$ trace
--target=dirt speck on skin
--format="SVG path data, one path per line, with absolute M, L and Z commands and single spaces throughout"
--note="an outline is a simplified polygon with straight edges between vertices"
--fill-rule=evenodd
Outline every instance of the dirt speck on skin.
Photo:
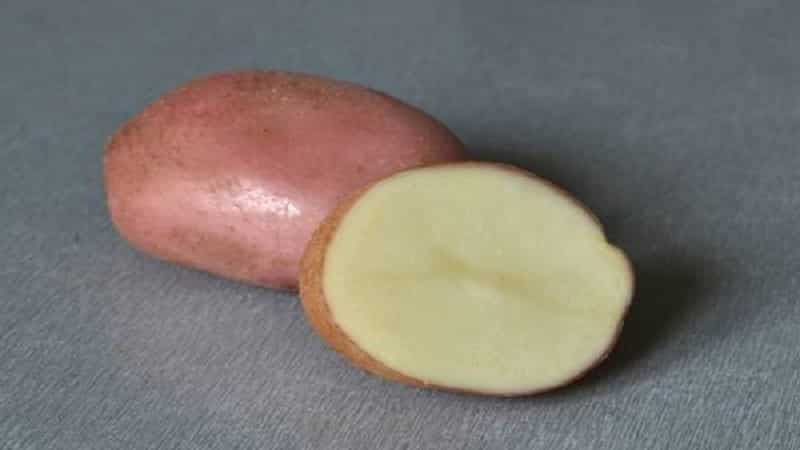
M 225 177 L 223 178 L 216 178 L 209 181 L 207 185 L 206 192 L 213 194 L 227 194 L 240 191 L 242 190 L 241 180 L 236 177 Z
M 171 227 L 167 233 L 167 237 L 170 241 L 174 240 L 176 241 L 180 241 L 184 234 L 185 234 L 184 231 L 176 227 Z
M 278 257 L 274 257 L 269 260 L 267 268 L 270 272 L 275 271 L 281 271 L 287 267 L 291 267 L 292 263 L 293 262 L 285 258 Z M 290 287 L 287 283 L 286 285 L 280 286 L 285 288 Z

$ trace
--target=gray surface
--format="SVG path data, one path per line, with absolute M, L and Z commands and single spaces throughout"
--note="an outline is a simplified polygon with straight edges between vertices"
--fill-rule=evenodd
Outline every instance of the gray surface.
M 217 2 L 5 1 L 0 6 L 0 343 L 0 448 L 5 449 L 422 449 L 796 449 L 800 447 L 800 305 L 798 298 L 800 255 L 800 2 L 763 0 L 635 2 L 515 1 L 502 8 L 483 1 L 433 2 L 249 1 L 226 7 Z M 382 382 L 349 367 L 312 335 L 293 296 L 242 286 L 154 261 L 132 251 L 112 230 L 104 204 L 100 158 L 103 141 L 124 119 L 182 80 L 215 70 L 254 66 L 310 71 L 362 82 L 421 106 L 451 125 L 478 157 L 515 162 L 560 182 L 592 206 L 636 264 L 641 285 L 618 352 L 585 382 L 543 397 L 506 401 L 415 390 Z

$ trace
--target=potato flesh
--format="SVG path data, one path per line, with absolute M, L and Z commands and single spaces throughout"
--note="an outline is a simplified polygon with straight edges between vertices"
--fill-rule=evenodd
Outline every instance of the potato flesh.
M 627 260 L 619 250 L 607 243 L 600 225 L 577 203 L 545 182 L 498 167 L 455 165 L 415 170 L 384 180 L 365 193 L 342 220 L 326 254 L 323 282 L 327 302 L 335 322 L 366 353 L 394 370 L 432 385 L 491 393 L 534 391 L 555 387 L 573 379 L 603 357 L 615 338 L 632 291 L 632 278 Z

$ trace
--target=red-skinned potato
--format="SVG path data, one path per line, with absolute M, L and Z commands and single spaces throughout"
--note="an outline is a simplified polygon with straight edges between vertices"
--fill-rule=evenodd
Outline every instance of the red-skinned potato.
M 268 287 L 296 288 L 300 258 L 312 233 L 337 202 L 367 184 L 404 169 L 463 158 L 463 144 L 440 123 L 423 112 L 382 93 L 353 84 L 304 74 L 264 71 L 242 71 L 214 75 L 187 83 L 159 99 L 126 123 L 109 139 L 104 158 L 104 176 L 111 218 L 120 234 L 137 248 L 156 257 L 230 278 Z

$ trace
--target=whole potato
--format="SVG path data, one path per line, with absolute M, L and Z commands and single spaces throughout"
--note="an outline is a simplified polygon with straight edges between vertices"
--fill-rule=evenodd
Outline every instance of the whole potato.
M 104 176 L 111 219 L 120 233 L 135 247 L 154 256 L 226 277 L 269 287 L 297 288 L 300 258 L 315 228 L 342 198 L 376 180 L 410 167 L 461 159 L 464 146 L 448 129 L 427 114 L 384 94 L 353 84 L 304 74 L 267 71 L 242 71 L 218 74 L 190 82 L 163 96 L 121 127 L 108 142 L 104 158 Z

